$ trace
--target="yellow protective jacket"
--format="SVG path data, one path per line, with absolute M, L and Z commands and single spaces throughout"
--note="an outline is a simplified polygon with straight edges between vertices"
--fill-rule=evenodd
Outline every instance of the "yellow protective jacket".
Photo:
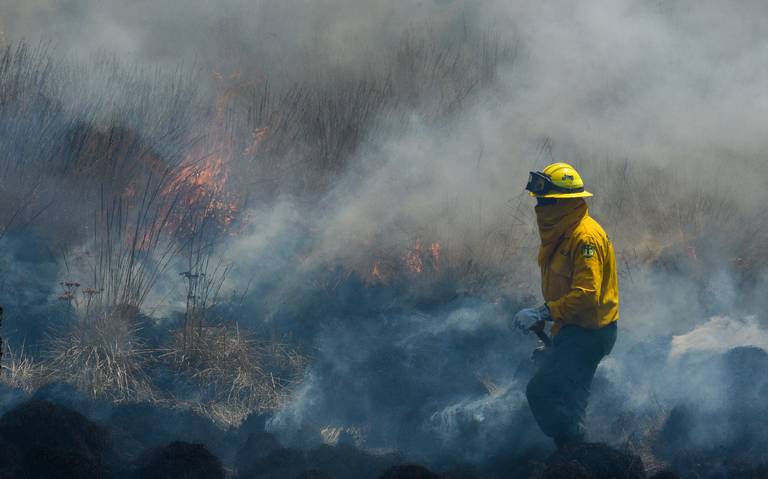
M 565 324 L 572 324 L 591 329 L 599 329 L 618 320 L 618 286 L 615 257 L 613 247 L 603 228 L 589 216 L 586 202 L 582 199 L 559 200 L 556 205 L 536 206 L 537 220 L 542 242 L 538 258 L 542 277 L 542 292 L 554 322 L 553 335 Z

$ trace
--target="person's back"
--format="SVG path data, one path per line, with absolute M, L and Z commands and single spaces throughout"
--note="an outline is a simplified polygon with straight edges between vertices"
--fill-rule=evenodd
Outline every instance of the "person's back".
M 542 293 L 554 323 L 554 334 L 564 324 L 574 324 L 591 329 L 599 329 L 618 320 L 618 293 L 615 255 L 612 244 L 601 226 L 590 216 L 587 209 L 584 215 L 571 231 L 567 231 L 557 248 L 557 252 L 545 264 L 541 265 L 542 283 Z M 580 199 L 562 200 L 572 202 L 584 202 Z

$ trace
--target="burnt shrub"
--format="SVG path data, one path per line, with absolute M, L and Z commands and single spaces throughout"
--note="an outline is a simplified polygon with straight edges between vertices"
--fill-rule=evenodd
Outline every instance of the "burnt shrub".
M 23 458 L 20 477 L 31 479 L 46 479 L 54 477 L 61 479 L 101 479 L 109 476 L 105 467 L 99 460 L 71 450 L 59 448 L 50 448 L 42 447 L 30 449 Z
M 0 418 L 0 437 L 9 442 L 13 443 L 24 456 L 34 449 L 40 449 L 69 451 L 99 462 L 108 451 L 110 446 L 109 436 L 106 431 L 79 413 L 46 401 L 34 400 L 24 403 L 10 410 Z
M 539 479 L 644 479 L 646 475 L 642 461 L 639 457 L 632 454 L 614 449 L 604 444 L 598 443 L 588 443 L 558 450 L 548 458 L 543 468 L 533 476 Z
M 219 459 L 212 454 L 204 445 L 181 442 L 174 442 L 168 445 L 145 452 L 139 460 L 132 476 L 136 479 L 223 479 L 225 475 L 224 469 Z
M 255 461 L 262 459 L 282 447 L 278 439 L 273 434 L 263 431 L 259 432 L 253 432 L 249 434 L 244 444 L 240 447 L 235 456 L 234 466 L 239 470 L 246 468 Z
M 373 478 L 378 476 L 389 468 L 399 463 L 403 460 L 393 455 L 376 455 L 368 453 L 350 445 L 343 445 L 333 446 L 323 445 L 307 452 L 307 461 L 310 467 L 330 474 L 337 479 L 348 479 Z
M 480 471 L 476 465 L 464 464 L 456 465 L 452 467 L 447 471 L 441 474 L 442 479 L 489 479 L 497 477 L 496 475 L 491 472 Z M 514 477 L 513 475 L 508 477 Z
M 279 448 L 262 457 L 258 458 L 246 467 L 241 467 L 239 477 L 250 479 L 280 479 L 296 477 L 300 474 L 307 474 L 312 471 L 325 474 L 336 479 L 353 479 L 376 478 L 389 468 L 401 462 L 402 458 L 393 454 L 381 455 L 371 454 L 350 445 L 331 446 L 323 445 L 307 451 L 290 448 Z
M 650 476 L 650 479 L 681 479 L 679 475 L 674 472 L 668 470 L 664 470 L 659 472 L 658 472 L 652 476 Z
M 122 452 L 125 460 L 132 460 L 136 458 L 136 452 L 158 447 L 180 440 L 195 443 L 201 443 L 215 453 L 220 454 L 226 434 L 207 419 L 189 410 L 185 410 L 161 407 L 146 403 L 120 405 L 115 407 L 107 421 L 107 425 L 111 428 L 115 443 Z
M 8 454 L 10 459 L 18 462 L 19 477 L 38 478 L 48 477 L 69 478 L 88 478 L 103 477 L 107 474 L 104 458 L 110 448 L 110 443 L 108 433 L 76 411 L 43 400 L 31 400 L 11 409 L 0 418 L 0 442 L 13 444 L 17 454 L 10 448 L 1 455 Z
M 768 368 L 768 352 L 758 347 L 747 346 L 733 348 L 724 353 L 723 360 L 727 382 L 726 386 L 729 398 L 738 405 L 749 407 L 758 407 L 762 405 L 764 400 L 763 394 L 768 386 L 768 376 L 765 372 Z
M 304 472 L 296 476 L 296 479 L 337 479 L 331 475 L 324 472 L 313 469 Z
M 0 437 L 0 478 L 4 478 L 12 479 L 16 477 L 20 477 L 18 474 L 22 459 L 21 455 L 12 442 Z
M 401 465 L 388 468 L 384 473 L 379 476 L 379 479 L 439 479 L 439 476 L 433 473 L 424 467 L 419 465 Z
M 655 455 L 670 462 L 671 466 L 685 475 L 708 477 L 715 475 L 726 477 L 750 477 L 754 469 L 768 465 L 768 430 L 764 427 L 768 418 L 764 400 L 768 391 L 768 352 L 756 347 L 737 347 L 720 354 L 712 354 L 699 358 L 682 358 L 696 361 L 702 376 L 700 382 L 705 392 L 718 400 L 705 404 L 683 401 L 672 408 L 653 444 Z
M 654 452 L 660 456 L 668 458 L 673 456 L 677 452 L 687 448 L 690 444 L 695 427 L 699 419 L 694 409 L 687 405 L 681 404 L 676 406 L 671 410 L 664 423 L 655 441 L 654 448 Z
M 738 347 L 727 351 L 722 357 L 727 407 L 727 422 L 736 428 L 734 442 L 738 444 L 749 443 L 759 443 L 763 448 L 768 444 L 768 432 L 765 427 L 768 416 L 768 410 L 765 406 L 765 399 L 768 392 L 768 352 L 756 347 Z
M 283 479 L 295 477 L 310 469 L 307 463 L 305 454 L 303 450 L 292 448 L 280 448 L 257 460 L 247 467 L 240 471 L 237 477 L 244 479 Z

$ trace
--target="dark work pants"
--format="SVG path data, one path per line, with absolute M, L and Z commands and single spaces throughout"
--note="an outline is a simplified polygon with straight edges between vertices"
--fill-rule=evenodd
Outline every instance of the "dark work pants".
M 553 339 L 553 346 L 542 356 L 540 368 L 530 381 L 526 392 L 530 408 L 541 430 L 557 442 L 583 441 L 585 437 L 584 418 L 592 380 L 599 362 L 612 351 L 617 335 L 617 327 L 614 323 L 599 330 L 593 330 L 571 325 L 564 326 Z

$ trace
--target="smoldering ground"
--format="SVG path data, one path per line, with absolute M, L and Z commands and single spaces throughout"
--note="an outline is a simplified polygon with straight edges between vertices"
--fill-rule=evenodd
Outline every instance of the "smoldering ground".
M 225 108 L 226 136 L 246 144 L 228 157 L 232 194 L 250 199 L 237 204 L 245 221 L 236 235 L 218 237 L 210 250 L 230 265 L 216 307 L 218 317 L 265 336 L 278 336 L 302 349 L 310 359 L 306 374 L 267 424 L 287 442 L 308 445 L 321 440 L 320 429 L 346 428 L 366 447 L 398 448 L 431 461 L 464 460 L 489 462 L 547 444 L 530 420 L 522 395 L 526 373 L 524 362 L 533 341 L 506 331 L 506 321 L 516 308 L 537 302 L 536 236 L 531 201 L 521 191 L 528 171 L 559 159 L 577 164 L 596 195 L 591 208 L 617 245 L 622 297 L 621 340 L 598 374 L 590 415 L 593 437 L 640 446 L 660 433 L 672 450 L 735 443 L 751 430 L 734 410 L 742 405 L 730 392 L 750 388 L 734 381 L 733 354 L 722 359 L 723 345 L 763 347 L 765 196 L 760 168 L 765 147 L 765 43 L 759 36 L 768 13 L 759 1 L 734 9 L 717 2 L 483 2 L 267 2 L 163 2 L 144 5 L 82 1 L 60 5 L 42 2 L 11 2 L 0 7 L 5 42 L 45 39 L 54 43 L 37 64 L 65 74 L 50 76 L 32 109 L 4 110 L 3 150 L 24 177 L 51 181 L 5 182 L 3 194 L 17 201 L 35 191 L 46 226 L 35 225 L 38 208 L 24 214 L 23 230 L 8 227 L 5 302 L 24 312 L 58 296 L 57 282 L 91 274 L 92 263 L 69 264 L 93 247 L 91 206 L 98 194 L 80 196 L 85 180 L 51 172 L 28 158 L 57 158 L 60 144 L 71 141 L 72 124 L 89 124 L 108 132 L 111 121 L 138 138 L 168 165 L 184 161 L 192 132 L 206 131 Z M 177 273 L 191 270 L 179 257 L 163 268 L 143 307 L 164 329 L 183 306 L 185 291 Z M 278 128 L 270 122 L 326 126 L 314 138 L 303 130 L 289 138 L 295 147 L 274 146 L 255 163 L 244 157 L 256 128 L 266 128 L 265 144 Z M 10 323 L 13 347 L 34 339 L 18 312 Z M 254 111 L 289 110 L 292 90 L 310 116 L 253 115 Z M 655 422 L 669 416 L 686 418 L 682 440 Z M 317 140 L 350 125 L 329 120 L 346 115 L 355 120 L 334 147 Z M 56 127 L 45 131 L 51 148 L 30 148 L 27 139 L 42 125 Z M 32 323 L 41 331 L 61 316 L 43 309 Z M 38 122 L 52 102 L 64 106 L 54 121 Z M 223 151 L 218 137 L 195 155 Z M 758 377 L 759 353 L 743 365 Z M 760 418 L 761 407 L 753 402 L 746 408 Z M 38 244 L 48 245 L 49 256 L 37 255 Z M 276 93 L 259 97 L 271 83 Z M 162 97 L 183 98 L 169 106 Z

